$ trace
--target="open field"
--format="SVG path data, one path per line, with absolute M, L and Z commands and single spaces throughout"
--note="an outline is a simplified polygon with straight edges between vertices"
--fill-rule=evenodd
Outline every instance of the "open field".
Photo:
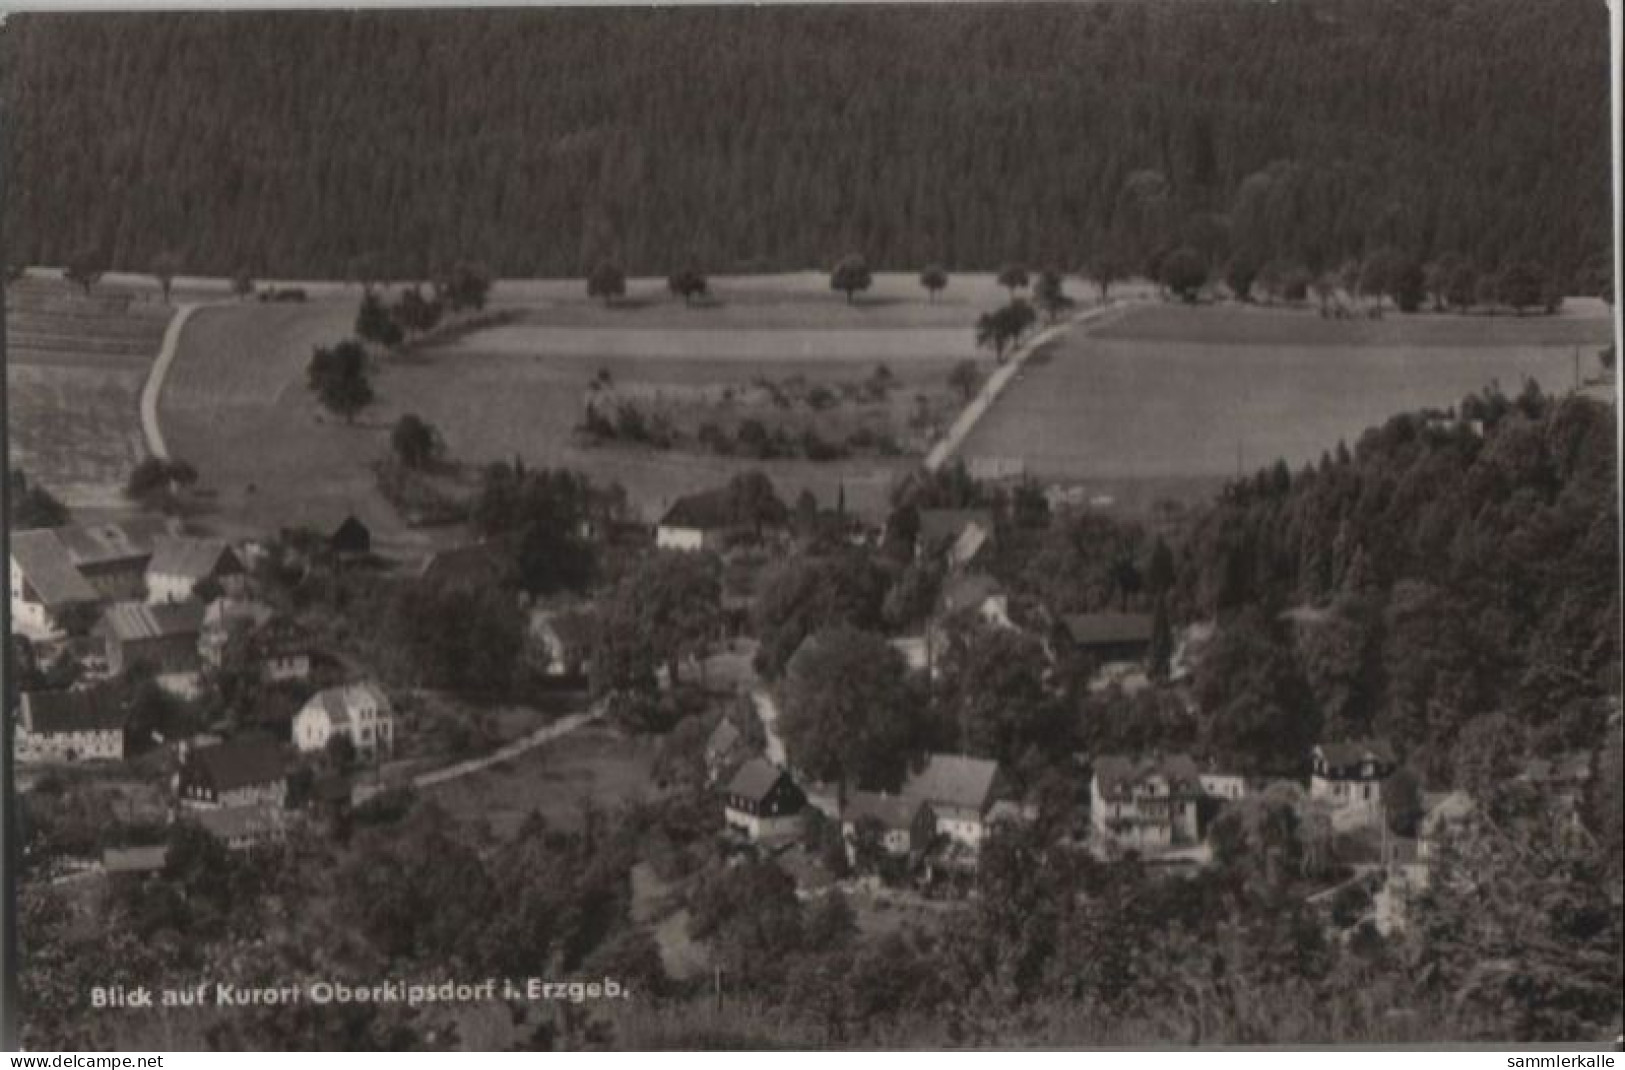
M 64 283 L 28 279 L 9 284 L 6 294 L 6 357 L 9 395 L 8 428 L 13 462 L 72 507 L 121 508 L 120 490 L 131 469 L 145 455 L 137 407 L 140 391 L 172 310 L 153 299 L 143 299 L 125 291 L 103 288 L 88 298 Z
M 1528 376 L 1554 392 L 1572 386 L 1577 351 L 1582 377 L 1596 373 L 1595 352 L 1607 343 L 1611 325 L 1600 302 L 1571 302 L 1570 309 L 1555 317 L 1401 315 L 1391 312 L 1381 321 L 1324 320 L 1312 311 L 1223 306 L 1139 305 L 1095 330 L 1077 329 L 1033 361 L 966 441 L 964 457 L 1024 457 L 1027 471 L 1043 478 L 1075 480 L 1106 488 L 1123 481 L 1173 484 L 1234 475 L 1239 463 L 1248 471 L 1282 458 L 1294 467 L 1404 410 L 1450 406 L 1494 382 L 1514 394 Z
M 499 282 L 491 306 L 505 313 L 504 322 L 382 361 L 375 379 L 376 403 L 351 427 L 322 415 L 303 385 L 311 348 L 349 335 L 359 294 L 354 288 L 322 291 L 301 304 L 223 303 L 199 311 L 188 325 L 160 400 L 159 418 L 172 453 L 198 467 L 215 514 L 202 519 L 224 530 L 270 530 L 289 524 L 329 525 L 352 510 L 370 525 L 388 553 L 416 554 L 447 534 L 408 531 L 375 489 L 370 465 L 387 450 L 387 428 L 403 413 L 416 412 L 440 429 L 453 459 L 472 465 L 519 456 L 531 464 L 576 467 L 602 482 L 619 481 L 645 516 L 655 517 L 678 495 L 719 484 L 748 466 L 765 469 L 788 499 L 807 488 L 828 505 L 843 491 L 850 509 L 879 512 L 896 475 L 917 463 L 914 458 L 858 454 L 839 462 L 769 461 L 616 444 L 593 447 L 575 441 L 588 385 L 601 371 L 642 397 L 747 386 L 756 376 L 838 384 L 862 378 L 883 362 L 896 376 L 895 397 L 905 406 L 921 393 L 941 399 L 951 365 L 975 352 L 971 325 L 977 312 L 1008 298 L 987 276 L 957 277 L 934 305 L 911 276 L 883 275 L 854 306 L 830 291 L 823 275 L 714 280 L 712 303 L 690 308 L 664 294 L 662 280 L 632 280 L 627 298 L 610 308 L 585 298 L 580 280 Z
M 513 835 L 530 814 L 539 811 L 554 828 L 579 828 L 586 802 L 606 813 L 633 799 L 651 797 L 655 792 L 650 773 L 658 741 L 625 737 L 611 729 L 594 725 L 586 727 L 483 772 L 425 789 L 422 795 L 462 820 L 488 822 L 493 832 L 502 839 Z

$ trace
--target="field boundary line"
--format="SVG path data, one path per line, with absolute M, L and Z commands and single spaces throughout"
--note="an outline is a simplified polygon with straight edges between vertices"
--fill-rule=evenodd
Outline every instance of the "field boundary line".
M 140 421 L 148 452 L 157 459 L 167 462 L 170 458 L 158 418 L 158 404 L 165 379 L 178 351 L 179 340 L 186 324 L 193 314 L 201 308 L 207 307 L 214 302 L 196 302 L 179 305 L 168 323 L 157 355 L 149 371 L 140 396 Z
M 956 418 L 945 436 L 932 446 L 923 463 L 926 472 L 936 472 L 957 452 L 981 418 L 985 415 L 1032 355 L 1077 325 L 1093 322 L 1121 309 L 1122 305 L 1116 302 L 1108 302 L 1044 328 L 1014 350 L 1005 363 L 998 367 L 983 385 L 976 397 L 969 402 Z

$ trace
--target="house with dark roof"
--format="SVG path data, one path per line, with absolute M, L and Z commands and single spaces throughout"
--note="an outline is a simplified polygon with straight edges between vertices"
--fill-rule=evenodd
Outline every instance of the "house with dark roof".
M 118 761 L 124 758 L 126 714 L 119 701 L 116 689 L 108 685 L 60 690 L 29 691 L 21 693 L 15 733 L 15 757 L 21 763 L 101 760 Z
M 926 804 L 927 817 L 920 831 L 926 837 L 943 836 L 962 854 L 975 855 L 990 829 L 988 815 L 1003 786 L 998 762 L 990 760 L 959 755 L 931 754 L 922 768 L 910 774 L 900 793 L 912 802 Z
M 1143 851 L 1159 851 L 1199 844 L 1200 840 L 1200 806 L 1205 794 L 1197 763 L 1185 754 L 1139 756 L 1101 756 L 1094 761 L 1091 789 L 1091 824 L 1098 842 Z
M 158 675 L 159 682 L 172 689 L 186 691 L 193 687 L 201 662 L 198 648 L 205 608 L 195 599 L 172 603 L 116 602 L 106 608 L 92 633 L 103 642 L 108 671 L 117 675 L 138 664 L 148 665 Z
M 165 535 L 157 538 L 146 571 L 147 601 L 157 603 L 182 601 L 194 597 L 200 584 L 213 583 L 232 593 L 240 593 L 246 570 L 241 559 L 232 547 L 224 540 L 195 538 Z
M 1153 618 L 1150 614 L 1113 612 L 1068 615 L 1062 618 L 1062 627 L 1066 637 L 1076 650 L 1086 653 L 1098 663 L 1137 662 L 1147 659 L 1153 632 Z
M 137 599 L 145 595 L 145 573 L 159 538 L 173 533 L 172 522 L 158 517 L 134 517 L 126 520 L 53 529 L 76 569 L 106 600 Z
M 724 790 L 724 820 L 727 825 L 757 842 L 786 839 L 798 834 L 806 797 L 786 771 L 759 757 L 753 757 L 743 763 L 729 780 Z
M 678 498 L 662 516 L 656 527 L 656 548 L 686 551 L 718 550 L 748 531 L 749 525 L 739 522 L 732 497 L 727 488 L 717 488 Z
M 966 567 L 992 542 L 995 529 L 992 513 L 986 509 L 920 509 L 915 545 L 916 559 L 943 557 L 951 570 Z
M 1399 767 L 1394 752 L 1386 739 L 1370 739 L 1319 744 L 1311 753 L 1310 796 L 1340 810 L 1364 813 L 1374 820 L 1381 811 L 1383 785 Z
M 272 739 L 255 737 L 236 740 L 193 749 L 184 747 L 176 780 L 177 794 L 182 807 L 197 809 L 270 805 L 280 807 L 285 805 L 287 790 L 287 763 L 282 747 Z
M 736 769 L 738 765 L 749 753 L 749 747 L 743 733 L 739 730 L 730 717 L 721 717 L 707 739 L 704 750 L 704 761 L 708 785 L 717 783 Z
M 928 803 L 910 795 L 857 791 L 848 796 L 841 820 L 842 833 L 849 862 L 856 863 L 861 852 L 864 838 L 872 835 L 877 846 L 891 857 L 903 857 L 926 846 L 935 828 L 935 818 Z
M 395 739 L 395 720 L 393 710 L 387 698 L 375 683 L 366 681 L 319 691 L 293 718 L 292 733 L 295 746 L 302 753 L 321 752 L 336 735 L 348 738 L 359 756 L 369 759 L 392 752 Z

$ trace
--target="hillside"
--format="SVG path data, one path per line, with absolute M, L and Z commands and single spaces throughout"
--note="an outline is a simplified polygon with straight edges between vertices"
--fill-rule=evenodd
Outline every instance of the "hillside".
M 469 11 L 455 14 L 14 15 L 0 36 L 0 79 L 7 113 L 5 224 L 13 262 L 57 263 L 93 247 L 113 266 L 141 270 L 166 251 L 195 272 L 338 276 L 369 254 L 390 274 L 417 275 L 458 256 L 479 256 L 502 274 L 567 274 L 612 255 L 635 271 L 662 273 L 691 256 L 713 271 L 817 266 L 859 248 L 878 266 L 989 268 L 1010 257 L 1075 267 L 1125 224 L 1124 182 L 1165 190 L 1171 239 L 1211 244 L 1237 209 L 1260 220 L 1262 252 L 1319 267 L 1388 243 L 1425 257 L 1458 250 L 1490 268 L 1516 258 L 1537 260 L 1590 291 L 1609 235 L 1607 19 L 1601 1 L 1331 0 L 1298 4 L 970 5 L 939 8 Z M 1252 183 L 1250 208 L 1237 198 L 1247 178 L 1274 165 L 1268 182 Z

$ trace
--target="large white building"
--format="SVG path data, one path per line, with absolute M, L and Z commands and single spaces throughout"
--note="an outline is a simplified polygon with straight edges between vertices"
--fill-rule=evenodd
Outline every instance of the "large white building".
M 1091 825 L 1099 842 L 1142 851 L 1163 851 L 1196 845 L 1200 840 L 1200 804 L 1205 792 L 1196 762 L 1184 754 L 1139 757 L 1105 756 L 1096 759 L 1091 787 Z
M 1312 751 L 1310 797 L 1343 812 L 1344 826 L 1350 818 L 1373 820 L 1381 813 L 1383 785 L 1398 767 L 1394 752 L 1385 740 L 1376 739 L 1321 744 Z
M 293 740 L 298 750 L 306 753 L 322 751 L 334 736 L 347 736 L 359 756 L 370 759 L 393 751 L 395 736 L 395 720 L 391 705 L 381 690 L 370 681 L 320 691 L 308 701 L 293 720 Z

